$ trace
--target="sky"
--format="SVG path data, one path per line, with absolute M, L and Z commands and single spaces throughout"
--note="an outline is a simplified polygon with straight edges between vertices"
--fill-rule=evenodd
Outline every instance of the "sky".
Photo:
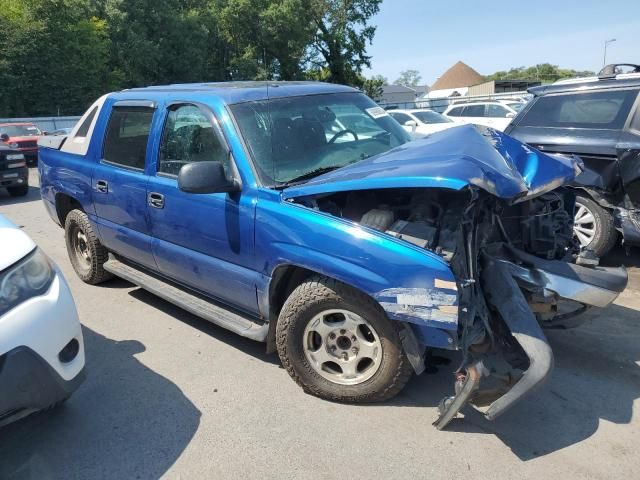
M 564 68 L 598 71 L 602 66 L 605 39 L 617 39 L 607 47 L 607 63 L 640 63 L 640 0 L 541 0 L 514 2 L 499 2 L 488 0 L 450 0 L 446 2 L 423 0 L 383 0 L 380 11 L 370 22 L 378 27 L 373 42 L 366 50 L 372 57 L 372 68 L 363 72 L 367 75 L 383 75 L 392 83 L 404 69 L 417 69 L 422 76 L 421 84 L 433 84 L 440 75 L 460 59 L 484 76 L 513 67 L 534 65 L 538 63 L 551 63 Z

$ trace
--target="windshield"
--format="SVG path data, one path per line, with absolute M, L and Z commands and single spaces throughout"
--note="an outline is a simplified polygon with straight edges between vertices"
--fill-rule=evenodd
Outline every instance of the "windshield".
M 42 135 L 40 131 L 36 126 L 32 125 L 9 125 L 0 127 L 0 134 L 6 134 L 12 137 L 20 137 L 37 136 Z
M 426 110 L 422 111 L 416 111 L 410 112 L 423 123 L 427 124 L 446 123 L 452 123 L 453 121 L 438 113 L 430 110 Z
M 283 186 L 303 179 L 307 180 L 326 171 L 344 166 L 386 151 L 410 140 L 409 136 L 384 110 L 363 94 L 357 93 L 338 93 L 281 98 L 237 104 L 230 107 L 242 134 L 251 152 L 257 172 L 263 185 L 272 187 Z

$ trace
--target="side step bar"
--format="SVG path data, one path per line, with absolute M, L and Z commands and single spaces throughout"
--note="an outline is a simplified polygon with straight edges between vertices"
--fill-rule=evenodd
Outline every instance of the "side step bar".
M 195 315 L 247 338 L 263 342 L 267 340 L 268 323 L 260 324 L 240 314 L 231 311 L 201 296 L 166 281 L 141 269 L 122 262 L 111 257 L 104 265 L 104 269 L 118 277 L 122 278 Z

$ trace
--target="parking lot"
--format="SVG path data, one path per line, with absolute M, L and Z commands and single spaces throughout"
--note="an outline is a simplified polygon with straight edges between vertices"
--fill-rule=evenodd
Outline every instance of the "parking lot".
M 264 354 L 264 345 L 231 334 L 119 279 L 97 287 L 84 284 L 76 277 L 66 255 L 63 233 L 49 218 L 39 198 L 36 170 L 32 169 L 28 196 L 17 199 L 0 192 L 0 212 L 24 229 L 61 268 L 71 286 L 83 325 L 87 358 L 87 380 L 64 407 L 28 418 L 0 430 L 0 478 L 38 479 L 61 478 L 228 478 L 242 472 L 245 478 L 535 478 L 636 478 L 640 462 L 636 449 L 640 432 L 640 325 L 640 252 L 636 250 L 626 257 L 620 248 L 604 261 L 608 264 L 625 264 L 630 267 L 630 285 L 612 307 L 589 314 L 588 322 L 574 330 L 548 332 L 556 358 L 556 368 L 548 384 L 493 423 L 470 410 L 441 433 L 432 426 L 440 399 L 452 390 L 452 373 L 457 366 L 458 356 L 436 372 L 415 377 L 404 392 L 388 403 L 363 406 L 335 404 L 302 393 L 280 365 L 277 356 Z

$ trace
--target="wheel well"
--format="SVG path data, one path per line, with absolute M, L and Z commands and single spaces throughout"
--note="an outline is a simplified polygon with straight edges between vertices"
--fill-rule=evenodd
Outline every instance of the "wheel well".
M 269 330 L 267 338 L 267 352 L 271 353 L 276 351 L 275 340 L 275 330 L 280 312 L 285 302 L 295 288 L 311 276 L 319 274 L 318 272 L 294 265 L 284 265 L 276 268 L 273 273 L 269 288 Z
M 67 215 L 73 210 L 76 209 L 83 211 L 81 204 L 77 200 L 70 196 L 62 193 L 58 193 L 55 197 L 55 202 L 57 215 L 61 225 L 64 228 L 65 223 Z

